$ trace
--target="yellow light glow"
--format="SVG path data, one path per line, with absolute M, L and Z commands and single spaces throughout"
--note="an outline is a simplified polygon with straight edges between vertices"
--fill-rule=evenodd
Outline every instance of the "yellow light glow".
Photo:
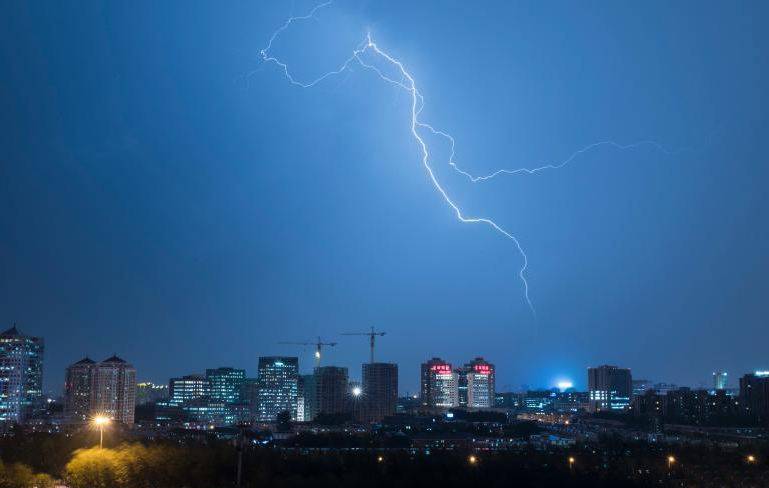
M 569 457 L 568 460 L 569 464 L 574 464 L 576 460 L 575 459 L 574 457 Z
M 468 462 L 471 464 L 476 464 L 478 460 L 476 456 L 472 455 L 471 454 L 468 458 Z
M 378 461 L 380 463 L 384 461 L 383 455 L 382 457 L 381 455 L 377 457 L 377 463 Z
M 748 455 L 747 457 L 747 461 L 750 463 L 754 463 L 756 460 L 755 456 L 753 455 Z
M 93 419 L 93 423 L 97 426 L 103 426 L 109 423 L 110 419 L 108 417 L 102 416 L 97 416 Z

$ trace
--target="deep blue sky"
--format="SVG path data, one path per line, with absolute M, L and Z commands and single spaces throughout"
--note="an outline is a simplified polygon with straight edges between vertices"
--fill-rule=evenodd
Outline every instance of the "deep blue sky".
M 436 354 L 458 364 L 481 354 L 498 366 L 498 389 L 551 385 L 562 376 L 584 387 L 586 366 L 607 362 L 631 367 L 635 377 L 699 385 L 718 367 L 737 375 L 769 364 L 767 223 L 769 40 L 766 2 L 397 2 L 339 2 L 310 22 L 297 23 L 276 41 L 273 52 L 292 64 L 298 77 L 312 78 L 337 65 L 370 29 L 379 44 L 407 64 L 428 101 L 423 118 L 457 137 L 458 160 L 475 173 L 562 160 L 586 144 L 609 139 L 624 144 L 650 138 L 679 153 L 670 156 L 648 147 L 623 152 L 606 148 L 587 153 L 563 169 L 532 176 L 513 176 L 473 186 L 437 164 L 441 179 L 468 213 L 491 217 L 517 235 L 529 255 L 531 296 L 538 311 L 536 321 L 526 307 L 516 272 L 522 261 L 509 242 L 483 227 L 459 224 L 427 179 L 408 129 L 408 96 L 360 69 L 307 90 L 291 86 L 274 66 L 260 64 L 258 52 L 288 15 L 305 13 L 313 3 L 267 2 L 3 2 L 0 14 L 0 323 L 46 337 L 46 387 L 60 390 L 65 366 L 86 354 L 98 359 L 117 353 L 134 363 L 141 379 L 158 380 L 221 365 L 244 367 L 254 375 L 259 354 L 299 354 L 302 369 L 310 369 L 312 349 L 277 345 L 280 340 L 306 340 L 318 335 L 341 342 L 327 362 L 349 366 L 354 377 L 368 354 L 365 338 L 338 337 L 337 333 L 376 325 L 389 333 L 379 344 L 378 357 L 400 363 L 402 392 L 417 389 L 419 362 Z

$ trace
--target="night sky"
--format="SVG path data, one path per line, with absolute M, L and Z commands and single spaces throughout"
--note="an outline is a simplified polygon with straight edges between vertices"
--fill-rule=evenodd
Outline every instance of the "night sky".
M 306 341 L 318 336 L 341 343 L 326 355 L 326 363 L 348 366 L 355 378 L 368 355 L 367 338 L 338 335 L 375 326 L 388 332 L 378 343 L 377 358 L 400 363 L 400 392 L 417 390 L 419 363 L 435 354 L 459 365 L 480 354 L 498 366 L 497 390 L 551 386 L 560 378 L 585 387 L 587 366 L 610 363 L 632 368 L 634 377 L 696 386 L 709 383 L 713 369 L 727 369 L 734 387 L 738 374 L 769 366 L 768 282 L 769 80 L 769 2 L 424 2 L 382 0 L 337 2 L 310 21 L 296 23 L 274 42 L 273 51 L 308 80 L 338 66 L 370 30 L 378 43 L 406 64 L 427 100 L 422 119 L 454 134 L 460 164 L 476 173 L 562 161 L 587 144 L 607 140 L 625 144 L 653 138 L 670 152 L 646 146 L 624 151 L 603 147 L 584 154 L 560 170 L 471 184 L 445 165 L 446 145 L 435 141 L 436 169 L 449 192 L 468 213 L 492 218 L 517 236 L 528 254 L 530 294 L 538 315 L 528 310 L 517 274 L 522 259 L 511 243 L 483 226 L 460 224 L 428 180 L 409 129 L 409 96 L 359 68 L 307 90 L 290 85 L 277 67 L 260 62 L 259 51 L 288 16 L 306 14 L 312 2 L 4 2 L 0 8 L 0 323 L 46 339 L 45 384 L 53 393 L 61 390 L 65 366 L 87 355 L 99 360 L 116 353 L 136 365 L 139 379 L 156 381 L 226 365 L 245 368 L 255 376 L 258 355 L 299 355 L 301 370 L 311 369 L 313 349 L 276 344 L 280 341 Z

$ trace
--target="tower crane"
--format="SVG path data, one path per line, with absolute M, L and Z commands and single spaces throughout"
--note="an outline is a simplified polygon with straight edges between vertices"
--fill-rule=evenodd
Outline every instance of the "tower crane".
M 278 342 L 278 344 L 294 345 L 311 346 L 315 346 L 316 348 L 314 356 L 315 358 L 315 364 L 316 368 L 320 366 L 321 354 L 322 347 L 325 346 L 333 347 L 338 344 L 335 342 L 323 342 L 319 336 L 316 342 Z
M 369 332 L 353 332 L 343 333 L 340 335 L 355 336 L 369 336 L 370 340 L 370 363 L 374 363 L 374 358 L 375 338 L 378 336 L 384 336 L 387 332 L 380 331 L 376 331 L 373 326 L 372 326 Z

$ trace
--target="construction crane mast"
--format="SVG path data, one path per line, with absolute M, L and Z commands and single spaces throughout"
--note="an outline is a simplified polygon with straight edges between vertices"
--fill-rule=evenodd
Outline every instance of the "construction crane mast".
M 315 359 L 315 366 L 316 368 L 320 366 L 321 356 L 321 351 L 323 346 L 335 347 L 338 344 L 335 342 L 323 342 L 319 336 L 316 342 L 279 342 L 278 344 L 296 345 L 309 346 L 315 346 L 316 350 L 314 355 Z
M 370 363 L 374 363 L 374 358 L 375 338 L 378 336 L 384 336 L 387 332 L 376 331 L 372 325 L 370 332 L 357 332 L 343 333 L 340 335 L 355 336 L 369 336 L 370 340 Z

